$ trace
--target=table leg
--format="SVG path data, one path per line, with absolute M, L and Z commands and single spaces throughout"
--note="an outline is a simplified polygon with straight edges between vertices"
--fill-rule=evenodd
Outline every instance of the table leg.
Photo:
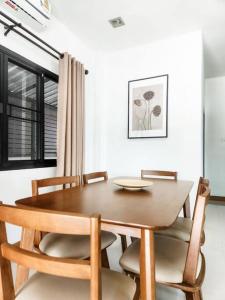
M 32 251 L 33 250 L 34 242 L 34 237 L 35 231 L 30 229 L 24 228 L 23 227 L 22 234 L 20 244 L 20 248 Z M 24 266 L 18 265 L 17 268 L 16 280 L 15 285 L 15 290 L 18 291 L 23 284 L 27 281 L 29 274 L 29 269 L 25 268 Z
M 190 197 L 188 196 L 184 204 L 183 209 L 183 213 L 185 218 L 191 218 L 190 203 Z
M 154 300 L 156 299 L 155 282 L 155 263 L 154 236 L 154 232 L 150 230 L 146 229 L 142 229 L 141 232 L 141 241 L 140 262 L 140 278 L 141 296 L 141 300 Z

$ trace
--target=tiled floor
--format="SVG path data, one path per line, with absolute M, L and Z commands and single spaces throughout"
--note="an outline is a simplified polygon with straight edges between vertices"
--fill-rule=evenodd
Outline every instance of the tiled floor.
M 204 247 L 203 251 L 206 257 L 206 276 L 204 284 L 203 289 L 204 300 L 225 300 L 225 237 L 225 206 L 221 205 L 209 205 L 207 210 L 206 229 L 206 243 Z
M 205 255 L 206 259 L 206 275 L 203 287 L 203 296 L 204 300 L 225 300 L 225 206 L 219 205 L 208 205 L 206 223 L 205 227 L 206 235 L 206 242 L 203 251 Z M 185 300 L 184 294 L 173 289 L 159 286 L 157 289 L 157 300 Z M 110 265 L 113 269 L 120 270 L 118 263 L 116 263 L 121 253 L 120 242 L 118 241 L 111 246 L 109 252 Z

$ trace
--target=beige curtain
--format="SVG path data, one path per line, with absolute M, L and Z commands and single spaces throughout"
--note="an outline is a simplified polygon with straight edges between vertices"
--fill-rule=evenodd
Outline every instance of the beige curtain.
M 59 73 L 59 90 L 58 105 L 57 128 L 57 176 L 69 176 L 80 175 L 82 179 L 84 164 L 84 92 L 84 82 L 85 72 L 84 67 L 81 63 L 77 61 L 66 52 L 61 60 L 60 58 Z

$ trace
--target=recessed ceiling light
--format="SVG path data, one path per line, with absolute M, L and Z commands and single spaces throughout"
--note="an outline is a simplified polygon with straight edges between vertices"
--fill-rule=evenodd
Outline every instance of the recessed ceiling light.
M 119 17 L 109 20 L 110 25 L 111 24 L 113 28 L 117 28 L 125 25 L 125 23 L 121 17 Z

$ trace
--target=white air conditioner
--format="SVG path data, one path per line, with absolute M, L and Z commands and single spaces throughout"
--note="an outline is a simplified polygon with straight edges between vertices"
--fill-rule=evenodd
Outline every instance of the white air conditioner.
M 50 20 L 51 14 L 51 5 L 49 0 L 0 0 L 0 9 L 6 13 L 10 13 L 11 15 L 16 17 L 18 22 L 20 22 L 25 25 L 27 24 L 28 25 L 32 28 L 39 31 L 45 28 Z

